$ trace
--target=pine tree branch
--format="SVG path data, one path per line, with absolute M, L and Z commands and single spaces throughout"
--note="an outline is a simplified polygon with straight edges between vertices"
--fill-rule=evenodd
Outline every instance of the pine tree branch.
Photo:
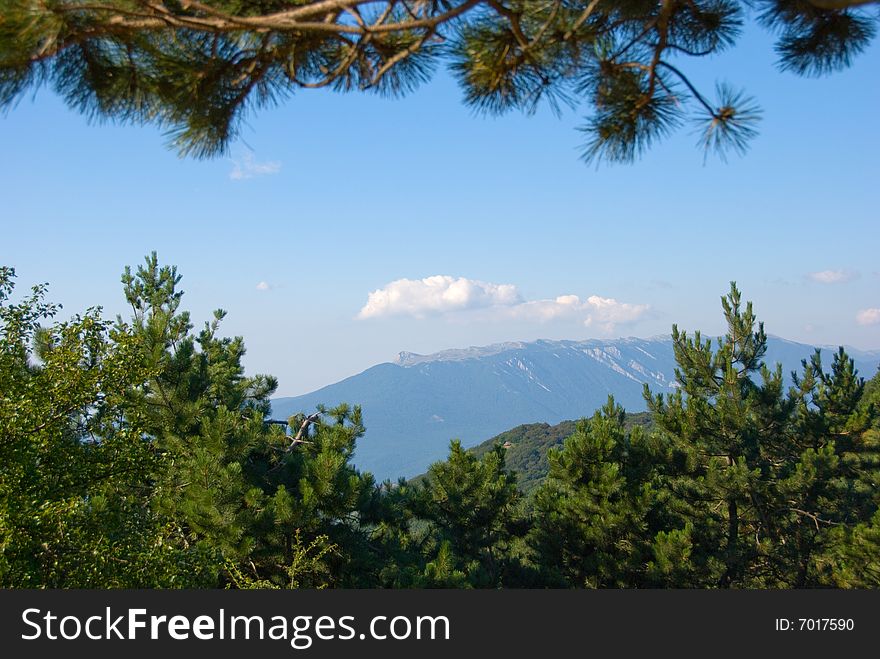
M 876 4 L 880 3 L 880 0 L 806 0 L 810 4 L 821 9 L 832 10 L 843 10 L 855 7 L 863 6 L 869 4 Z
M 51 81 L 71 105 L 89 114 L 168 126 L 180 151 L 204 157 L 224 152 L 242 118 L 236 110 L 255 94 L 257 106 L 299 88 L 361 89 L 395 93 L 411 89 L 428 78 L 436 61 L 445 59 L 465 87 L 467 103 L 494 113 L 514 108 L 532 112 L 543 98 L 555 109 L 560 99 L 574 106 L 577 95 L 593 105 L 597 118 L 584 131 L 601 136 L 587 152 L 624 162 L 676 126 L 682 111 L 666 68 L 687 87 L 711 119 L 702 142 L 722 154 L 726 144 L 742 153 L 758 114 L 756 107 L 722 101 L 714 108 L 681 71 L 663 59 L 668 51 L 701 58 L 734 41 L 744 0 L 706 6 L 692 0 L 667 0 L 630 6 L 602 0 L 524 2 L 505 0 L 334 0 L 219 3 L 197 0 L 11 0 L 0 21 L 4 43 L 0 51 L 0 101 L 7 106 L 29 89 Z M 801 74 L 823 73 L 845 67 L 873 39 L 875 17 L 849 10 L 877 4 L 880 0 L 808 0 L 785 15 L 780 8 L 763 20 L 784 31 L 776 46 L 783 49 L 782 66 Z M 260 61 L 250 71 L 241 65 L 261 38 Z M 732 92 L 725 98 L 750 101 Z M 829 20 L 836 28 L 819 30 Z
M 694 97 L 713 117 L 717 116 L 716 110 L 705 98 L 682 72 L 677 68 L 662 60 L 657 61 L 657 66 L 662 66 L 673 72 L 685 85 Z M 724 378 L 719 378 L 719 385 L 723 379 Z
M 588 20 L 595 10 L 601 0 L 592 0 L 584 10 L 572 26 L 563 36 L 563 40 L 568 41 L 579 28 Z

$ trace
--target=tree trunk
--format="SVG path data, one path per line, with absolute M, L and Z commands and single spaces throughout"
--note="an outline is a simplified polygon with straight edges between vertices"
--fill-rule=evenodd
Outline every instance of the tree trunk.
M 738 514 L 738 506 L 735 498 L 728 498 L 728 528 L 726 554 L 726 569 L 719 582 L 719 587 L 726 588 L 730 588 L 737 574 L 739 561 L 738 552 L 738 529 L 739 525 Z

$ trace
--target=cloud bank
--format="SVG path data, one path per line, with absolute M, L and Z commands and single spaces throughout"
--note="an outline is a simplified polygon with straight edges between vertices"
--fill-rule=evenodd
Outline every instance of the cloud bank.
M 363 319 L 385 316 L 407 315 L 417 317 L 471 309 L 513 305 L 522 301 L 514 285 L 499 285 L 460 277 L 456 278 L 443 275 L 436 275 L 418 280 L 404 279 L 396 280 L 370 293 L 367 302 L 358 314 L 358 318 Z
M 588 327 L 596 327 L 606 332 L 613 332 L 617 325 L 633 323 L 642 318 L 649 310 L 649 305 L 625 303 L 615 299 L 593 295 L 583 300 L 578 295 L 564 295 L 551 299 L 545 299 L 525 302 L 509 309 L 509 315 L 523 320 L 537 322 L 548 322 L 554 320 L 578 320 Z
M 859 325 L 868 326 L 876 325 L 880 324 L 880 308 L 868 308 L 859 311 L 856 316 L 856 320 Z
M 808 279 L 821 284 L 840 284 L 848 282 L 858 278 L 859 273 L 855 271 L 839 269 L 837 270 L 827 270 L 812 272 L 807 275 Z
M 370 293 L 367 302 L 357 316 L 360 320 L 391 316 L 408 316 L 418 318 L 429 316 L 471 311 L 475 320 L 514 320 L 543 323 L 558 320 L 578 321 L 589 327 L 596 327 L 606 332 L 612 332 L 617 325 L 632 323 L 642 318 L 649 310 L 649 305 L 621 302 L 616 299 L 594 295 L 582 299 L 577 295 L 562 295 L 555 298 L 532 300 L 525 300 L 514 285 L 492 283 L 444 275 L 437 275 L 418 280 L 398 279 Z

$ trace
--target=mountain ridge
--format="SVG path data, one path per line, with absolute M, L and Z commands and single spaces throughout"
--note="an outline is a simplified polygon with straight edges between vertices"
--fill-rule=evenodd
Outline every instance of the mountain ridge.
M 356 451 L 355 465 L 373 473 L 380 479 L 413 476 L 423 472 L 430 463 L 445 456 L 449 441 L 456 437 L 467 448 L 524 423 L 553 423 L 592 415 L 612 395 L 629 412 L 644 411 L 643 387 L 646 383 L 654 393 L 672 392 L 676 387 L 673 347 L 670 337 L 628 337 L 619 339 L 549 340 L 504 343 L 446 350 L 426 356 L 403 351 L 394 361 L 381 363 L 331 385 L 301 396 L 272 399 L 273 416 L 280 419 L 302 411 L 310 411 L 320 404 L 333 405 L 343 402 L 362 405 L 367 430 Z M 816 347 L 773 336 L 768 338 L 767 364 L 782 363 L 786 377 L 813 353 Z M 880 351 L 847 350 L 863 377 L 872 378 L 880 361 Z M 833 348 L 821 346 L 824 366 L 829 367 Z

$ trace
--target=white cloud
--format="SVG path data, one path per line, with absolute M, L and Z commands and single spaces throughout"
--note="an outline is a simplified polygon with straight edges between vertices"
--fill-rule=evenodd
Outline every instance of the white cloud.
M 649 305 L 625 303 L 615 299 L 593 295 L 584 300 L 576 295 L 563 295 L 553 299 L 547 299 L 525 302 L 511 309 L 512 315 L 521 319 L 542 322 L 558 319 L 574 319 L 582 321 L 585 326 L 597 327 L 606 332 L 613 332 L 617 325 L 632 323 L 642 318 L 649 310 Z
M 259 291 L 269 291 L 272 287 L 269 283 L 265 281 L 262 281 L 257 284 L 256 289 Z
M 597 327 L 606 332 L 613 332 L 617 325 L 632 323 L 642 318 L 649 310 L 649 305 L 620 302 L 616 299 L 593 295 L 583 300 L 577 295 L 562 295 L 555 298 L 524 301 L 514 285 L 492 283 L 440 275 L 417 280 L 399 279 L 369 294 L 367 302 L 358 314 L 358 318 L 364 319 L 396 315 L 412 316 L 417 318 L 453 312 L 473 311 L 473 318 L 484 320 L 517 320 L 542 323 L 557 320 L 578 321 L 589 327 Z
M 275 161 L 259 162 L 255 160 L 253 153 L 247 152 L 240 158 L 236 158 L 232 159 L 233 167 L 229 174 L 229 178 L 233 180 L 245 180 L 254 178 L 260 176 L 276 174 L 281 170 L 281 162 Z
M 868 308 L 859 311 L 856 316 L 856 320 L 859 325 L 867 326 L 880 324 L 880 308 Z
M 597 324 L 610 331 L 618 324 L 628 324 L 636 321 L 643 317 L 649 309 L 649 305 L 643 304 L 635 304 L 620 302 L 612 298 L 605 298 L 594 295 L 587 299 L 587 304 L 591 306 L 592 310 L 585 321 L 585 325 Z
M 399 315 L 408 315 L 417 317 L 454 311 L 516 304 L 522 300 L 514 285 L 499 285 L 461 277 L 457 278 L 443 275 L 436 275 L 418 280 L 404 279 L 396 280 L 370 293 L 367 302 L 357 316 L 362 319 L 382 316 Z
M 848 282 L 858 278 L 860 274 L 856 271 L 839 269 L 837 270 L 826 270 L 809 273 L 806 277 L 815 282 L 825 284 L 839 284 Z

